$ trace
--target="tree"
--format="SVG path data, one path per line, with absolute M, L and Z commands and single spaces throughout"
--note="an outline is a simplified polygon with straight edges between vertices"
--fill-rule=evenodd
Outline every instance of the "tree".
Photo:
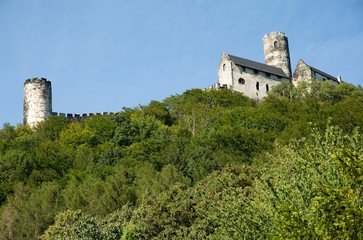
M 341 129 L 337 127 L 329 126 L 323 135 L 315 128 L 313 132 L 313 142 L 302 140 L 281 148 L 275 156 L 271 156 L 272 164 L 268 165 L 262 178 L 263 188 L 261 194 L 267 206 L 271 206 L 269 212 L 276 222 L 274 233 L 280 239 L 293 238 L 354 239 L 359 239 L 363 237 L 363 209 L 362 200 L 363 160 L 362 137 L 356 130 L 350 135 L 344 135 Z
M 2 228 L 1 230 L 2 238 L 9 239 L 37 239 L 53 221 L 53 219 L 57 212 L 63 208 L 63 203 L 60 194 L 60 186 L 55 182 L 43 183 L 39 188 L 33 189 L 22 184 L 17 185 L 14 195 L 9 198 L 9 202 L 5 207 L 5 211 L 1 216 L 0 221 Z

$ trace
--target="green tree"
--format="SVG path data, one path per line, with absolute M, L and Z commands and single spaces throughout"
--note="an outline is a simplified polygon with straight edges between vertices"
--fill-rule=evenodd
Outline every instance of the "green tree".
M 275 236 L 282 239 L 290 238 L 357 239 L 362 238 L 363 207 L 362 202 L 363 156 L 361 135 L 356 131 L 351 135 L 344 135 L 341 129 L 337 127 L 328 126 L 324 134 L 315 129 L 313 135 L 313 142 L 303 140 L 281 148 L 276 156 L 271 156 L 272 161 L 262 178 L 265 190 L 261 194 L 270 208 L 269 213 L 276 218 Z
M 55 182 L 43 183 L 39 188 L 31 188 L 27 187 L 22 184 L 17 185 L 14 195 L 10 197 L 4 211 L 1 215 L 0 222 L 2 227 L 1 230 L 1 237 L 5 239 L 37 239 L 53 221 L 53 219 L 57 212 L 63 208 L 63 202 L 60 193 L 60 186 Z

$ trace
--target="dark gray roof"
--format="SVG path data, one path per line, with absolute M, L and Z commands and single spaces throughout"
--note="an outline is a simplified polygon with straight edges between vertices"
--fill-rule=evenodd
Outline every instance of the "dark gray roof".
M 322 71 L 313 67 L 309 66 L 312 71 L 317 73 L 328 78 L 329 79 L 330 79 L 339 83 L 338 79 L 337 78 Z
M 283 71 L 281 68 L 279 68 L 272 66 L 260 63 L 246 59 L 227 54 L 230 59 L 237 65 L 238 65 L 261 71 L 264 72 L 272 74 L 286 78 L 289 78 Z

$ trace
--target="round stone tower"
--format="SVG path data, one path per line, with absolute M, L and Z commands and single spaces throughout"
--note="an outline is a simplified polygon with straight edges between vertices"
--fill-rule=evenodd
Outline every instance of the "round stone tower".
M 291 73 L 291 67 L 289 49 L 288 43 L 288 39 L 285 33 L 279 32 L 273 32 L 263 37 L 264 52 L 265 60 L 265 64 L 273 66 L 280 68 L 284 71 L 287 76 L 291 78 L 292 74 Z
M 33 129 L 39 122 L 43 121 L 49 117 L 52 113 L 52 99 L 51 82 L 44 78 L 33 78 L 25 81 L 24 84 L 24 102 L 23 119 L 23 123 L 30 125 Z

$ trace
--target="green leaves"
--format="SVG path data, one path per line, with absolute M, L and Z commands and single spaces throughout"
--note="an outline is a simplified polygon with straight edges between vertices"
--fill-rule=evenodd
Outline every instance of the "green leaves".
M 303 141 L 304 145 L 298 144 L 292 144 L 279 150 L 279 155 L 271 156 L 273 160 L 273 166 L 269 165 L 261 179 L 267 182 L 263 190 L 269 195 L 268 199 L 273 207 L 270 211 L 275 212 L 277 224 L 276 235 L 283 239 L 290 238 L 312 238 L 335 239 L 361 239 L 363 232 L 358 229 L 362 229 L 363 215 L 363 194 L 362 182 L 363 176 L 362 168 L 363 160 L 363 152 L 361 147 L 356 145 L 356 141 L 361 142 L 361 136 L 355 132 L 351 135 L 344 135 L 341 129 L 329 125 L 323 135 L 314 129 L 313 142 Z
M 288 84 L 282 84 L 274 88 L 265 100 L 258 104 L 239 93 L 225 90 L 217 91 L 190 90 L 182 94 L 170 97 L 161 102 L 153 101 L 146 106 L 127 108 L 116 114 L 108 116 L 96 116 L 77 122 L 68 122 L 66 118 L 52 117 L 34 129 L 21 125 L 14 127 L 6 124 L 0 132 L 0 238 L 11 239 L 65 239 L 250 239 L 293 238 L 362 239 L 362 185 L 363 175 L 362 139 L 363 117 L 361 109 L 363 102 L 363 90 L 347 84 L 334 85 L 317 82 L 305 83 L 295 88 Z

